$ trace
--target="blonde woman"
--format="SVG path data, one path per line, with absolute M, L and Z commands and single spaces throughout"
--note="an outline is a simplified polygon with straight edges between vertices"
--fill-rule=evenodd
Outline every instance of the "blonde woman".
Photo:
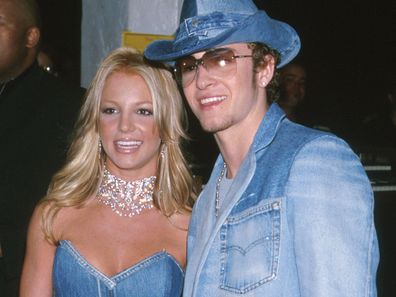
M 183 109 L 180 95 L 170 73 L 166 69 L 149 64 L 134 49 L 120 48 L 111 53 L 102 63 L 89 89 L 79 117 L 74 140 L 70 148 L 66 165 L 53 178 L 47 194 L 36 209 L 30 224 L 27 249 L 21 284 L 21 296 L 119 296 L 180 296 L 182 291 L 186 253 L 186 239 L 191 207 L 194 197 L 193 180 L 180 147 L 180 142 L 185 136 L 182 124 Z

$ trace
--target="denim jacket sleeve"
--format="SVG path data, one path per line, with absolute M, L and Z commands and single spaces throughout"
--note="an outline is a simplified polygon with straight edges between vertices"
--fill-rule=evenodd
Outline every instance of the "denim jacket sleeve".
M 294 249 L 301 296 L 327 297 L 331 296 L 346 297 L 369 297 L 376 296 L 375 275 L 379 257 L 377 239 L 373 221 L 373 193 L 368 179 L 358 158 L 343 141 L 335 137 L 327 135 L 307 143 L 297 154 L 291 170 L 286 190 L 287 204 L 287 218 L 289 226 L 293 226 L 291 231 L 294 243 Z

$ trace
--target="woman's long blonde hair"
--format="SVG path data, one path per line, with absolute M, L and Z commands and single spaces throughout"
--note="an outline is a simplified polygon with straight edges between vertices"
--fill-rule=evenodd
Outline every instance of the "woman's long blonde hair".
M 53 220 L 62 207 L 81 207 L 87 199 L 96 194 L 101 181 L 105 155 L 99 148 L 99 138 L 98 127 L 101 96 L 106 80 L 110 74 L 120 71 L 132 72 L 138 74 L 145 80 L 152 96 L 154 117 L 159 130 L 161 141 L 161 152 L 158 164 L 158 170 L 154 195 L 154 204 L 165 216 L 170 216 L 176 212 L 190 211 L 195 197 L 192 176 L 181 148 L 181 141 L 187 137 L 183 128 L 185 113 L 180 93 L 170 72 L 161 65 L 154 65 L 145 60 L 142 55 L 132 48 L 119 48 L 111 53 L 101 64 L 89 88 L 76 125 L 75 134 L 68 153 L 66 165 L 53 176 L 47 194 L 41 201 L 45 208 L 42 219 L 43 229 L 48 240 L 54 243 L 58 241 L 55 237 L 53 231 Z

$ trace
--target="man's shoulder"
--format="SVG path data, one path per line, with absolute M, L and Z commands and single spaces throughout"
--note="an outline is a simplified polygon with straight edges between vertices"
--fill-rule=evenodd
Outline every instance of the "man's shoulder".
M 41 70 L 43 71 L 41 79 L 41 88 L 43 88 L 43 92 L 45 89 L 47 93 L 53 93 L 61 95 L 62 97 L 64 96 L 71 95 L 76 96 L 81 98 L 84 94 L 85 93 L 85 89 L 81 87 L 76 83 L 73 83 L 65 80 L 60 77 L 57 77 L 49 73 L 48 74 L 45 70 Z
M 35 63 L 9 85 L 11 90 L 10 95 L 13 98 L 21 98 L 24 102 L 33 101 L 39 104 L 49 104 L 53 103 L 58 104 L 63 101 L 75 101 L 80 103 L 86 90 L 82 88 L 76 83 L 68 82 L 47 72 Z
M 307 127 L 293 122 L 286 119 L 280 125 L 273 142 L 274 146 L 277 143 L 284 148 L 287 147 L 292 148 L 296 148 L 304 145 L 316 139 L 319 139 L 324 137 L 335 138 L 339 138 L 331 133 Z

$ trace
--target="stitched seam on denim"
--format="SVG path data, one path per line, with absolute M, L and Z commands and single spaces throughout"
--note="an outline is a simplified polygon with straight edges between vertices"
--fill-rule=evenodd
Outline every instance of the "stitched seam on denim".
M 155 262 L 157 262 L 163 258 L 169 258 L 180 270 L 183 275 L 184 275 L 184 273 L 179 264 L 174 258 L 174 257 L 164 251 L 161 251 L 145 259 L 133 266 L 127 269 L 112 277 L 110 278 L 113 280 L 117 282 L 119 282 L 137 271 L 149 266 Z
M 227 249 L 226 239 L 227 237 L 227 230 L 226 225 L 223 225 L 220 230 L 220 274 L 221 284 L 225 283 L 226 279 L 225 280 L 226 273 L 225 275 L 225 270 L 227 255 L 226 251 Z
M 279 266 L 280 244 L 281 220 L 281 201 L 271 202 L 270 205 L 271 205 L 270 209 L 275 211 L 271 221 L 272 221 L 272 225 L 273 235 L 271 239 L 272 245 L 271 264 L 270 275 L 254 283 L 249 285 L 242 288 L 236 288 L 225 284 L 226 280 L 226 266 L 227 250 L 226 239 L 227 225 L 222 226 L 223 232 L 225 237 L 221 241 L 221 272 L 220 270 L 221 281 L 220 288 L 232 292 L 242 294 L 246 293 L 276 278 Z M 254 246 L 256 246 L 259 241 L 264 241 L 267 239 L 262 237 L 262 239 L 256 240 Z M 268 204 L 263 206 L 256 209 L 267 209 Z M 257 211 L 250 211 L 246 213 L 256 214 L 253 217 L 257 215 Z M 247 214 L 243 214 L 243 218 L 245 218 Z M 259 213 L 262 214 L 267 211 L 263 211 Z
M 100 282 L 99 279 L 96 278 L 97 288 L 98 294 L 99 296 L 97 297 L 102 297 L 101 290 Z
M 66 248 L 66 250 L 70 252 L 73 257 L 77 260 L 77 263 L 87 270 L 89 273 L 97 278 L 101 279 L 106 285 L 108 288 L 113 289 L 116 285 L 116 283 L 99 271 L 89 263 L 87 262 L 85 258 L 84 259 L 77 250 L 71 245 L 70 241 L 65 240 L 60 243 Z
M 224 18 L 224 16 L 220 13 L 216 15 L 216 17 L 212 16 L 196 18 L 196 17 L 184 20 L 184 26 L 187 36 L 203 34 L 201 32 L 205 32 L 209 30 L 214 30 L 227 29 L 232 28 L 242 23 L 248 15 L 241 17 L 241 14 L 235 14 L 235 18 L 229 18 L 231 17 Z M 186 34 L 181 34 L 184 35 Z
M 255 216 L 274 210 L 278 207 L 280 207 L 280 202 L 276 201 L 272 201 L 259 207 L 253 209 L 249 209 L 235 216 L 227 218 L 227 222 L 231 224 L 237 224 L 243 221 L 248 218 L 249 219 Z
M 364 290 L 366 293 L 365 297 L 366 296 L 371 296 L 372 292 L 371 291 L 372 287 L 371 285 L 372 279 L 371 275 L 372 271 L 372 251 L 374 244 L 374 224 L 370 222 L 369 234 L 370 234 L 368 243 L 369 245 L 367 259 L 367 266 L 366 287 Z M 373 198 L 372 201 L 372 205 L 371 210 L 373 210 Z
M 279 51 L 280 54 L 286 54 L 295 50 L 296 45 L 300 42 L 297 41 L 300 39 L 295 38 L 292 43 L 291 43 L 289 47 L 288 47 L 282 51 Z

